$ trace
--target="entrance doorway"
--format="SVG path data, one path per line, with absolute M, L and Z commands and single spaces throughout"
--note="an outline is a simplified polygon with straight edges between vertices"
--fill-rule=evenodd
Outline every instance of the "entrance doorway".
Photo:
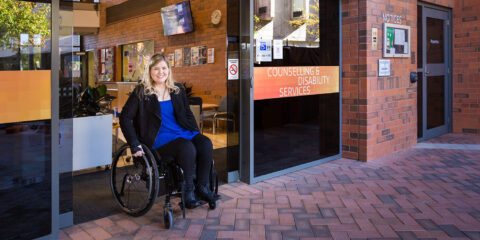
M 451 79 L 450 74 L 451 70 L 451 43 L 450 38 L 451 34 L 450 19 L 450 11 L 422 5 L 418 5 L 418 62 L 418 89 L 417 93 L 418 109 L 418 137 L 419 141 L 425 140 L 431 138 L 447 133 L 451 128 Z

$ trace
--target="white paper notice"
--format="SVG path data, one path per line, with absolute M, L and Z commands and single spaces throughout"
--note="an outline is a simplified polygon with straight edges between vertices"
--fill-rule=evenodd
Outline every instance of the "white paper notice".
M 380 59 L 379 58 L 378 65 L 378 75 L 381 76 L 390 76 L 391 73 L 390 70 L 391 69 L 390 60 Z
M 405 41 L 405 30 L 401 29 L 395 29 L 394 34 L 394 45 L 404 45 Z
M 273 54 L 273 58 L 276 59 L 283 59 L 283 40 L 280 40 L 277 39 L 273 40 L 273 50 L 274 48 Z
M 257 39 L 256 42 L 256 61 L 261 62 L 271 62 L 272 60 L 272 40 L 268 39 L 267 40 L 263 39 Z

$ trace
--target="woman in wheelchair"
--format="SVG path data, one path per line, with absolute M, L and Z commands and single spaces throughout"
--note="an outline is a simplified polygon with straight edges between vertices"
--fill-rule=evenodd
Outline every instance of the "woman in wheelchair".
M 209 176 L 213 158 L 213 147 L 210 139 L 199 133 L 199 129 L 189 106 L 185 91 L 182 85 L 174 81 L 168 59 L 162 54 L 155 54 L 151 58 L 140 83 L 132 92 L 122 110 L 120 118 L 121 129 L 132 151 L 134 157 L 139 157 L 144 154 L 141 143 L 152 149 L 165 159 L 173 157 L 184 171 L 185 189 L 184 203 L 186 208 L 194 208 L 200 205 L 199 200 L 213 202 L 222 197 L 209 190 L 208 186 Z M 196 167 L 196 184 L 194 184 L 195 165 Z

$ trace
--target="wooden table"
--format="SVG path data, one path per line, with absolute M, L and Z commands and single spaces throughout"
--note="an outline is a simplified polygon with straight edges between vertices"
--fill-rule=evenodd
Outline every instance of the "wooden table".
M 204 104 L 202 104 L 202 110 L 216 110 L 219 106 L 218 104 L 206 103 Z

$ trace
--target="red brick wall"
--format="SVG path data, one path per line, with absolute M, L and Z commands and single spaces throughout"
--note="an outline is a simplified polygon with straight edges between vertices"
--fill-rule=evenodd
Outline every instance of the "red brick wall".
M 416 107 L 417 101 L 416 89 L 416 84 L 410 83 L 409 74 L 417 70 L 416 58 L 385 58 L 382 56 L 383 42 L 383 22 L 384 24 L 383 13 L 401 16 L 401 21 L 400 25 L 410 26 L 410 36 L 412 56 L 416 56 L 416 40 L 417 32 L 416 28 L 417 20 L 417 1 L 383 1 L 367 0 L 367 21 L 366 26 L 367 30 L 364 42 L 367 42 L 367 82 L 364 87 L 367 94 L 368 102 L 366 116 L 367 114 L 367 151 L 365 160 L 373 159 L 379 157 L 413 146 L 417 143 L 416 117 L 417 113 Z M 389 59 L 391 63 L 391 76 L 387 77 L 378 77 L 378 59 Z M 378 50 L 371 50 L 371 28 L 378 28 Z
M 186 82 L 193 87 L 194 94 L 202 97 L 205 103 L 218 103 L 222 97 L 226 95 L 226 82 L 227 74 L 225 65 L 226 61 L 226 0 L 191 0 L 192 17 L 193 17 L 195 32 L 166 37 L 163 34 L 163 29 L 160 12 L 149 14 L 106 25 L 106 8 L 110 6 L 125 2 L 125 0 L 102 0 L 100 4 L 101 25 L 98 35 L 85 36 L 85 49 L 96 49 L 111 46 L 117 46 L 125 44 L 154 39 L 156 53 L 161 52 L 162 48 L 166 54 L 173 53 L 175 49 L 185 47 L 204 46 L 215 49 L 215 63 L 196 66 L 181 67 L 173 69 L 173 75 L 177 82 Z M 210 22 L 210 14 L 214 9 L 219 9 L 222 13 L 222 20 L 219 26 L 213 26 Z M 182 0 L 167 0 L 166 5 L 174 4 Z M 121 67 L 118 63 L 116 67 Z
M 342 30 L 343 36 L 342 43 L 343 71 L 342 90 L 342 109 L 343 113 L 342 132 L 342 145 L 344 157 L 365 161 L 377 158 L 412 146 L 417 143 L 417 85 L 409 82 L 409 72 L 417 72 L 417 0 L 406 1 L 392 0 L 387 1 L 375 0 L 342 0 Z M 412 58 L 382 58 L 383 30 L 383 13 L 401 16 L 402 20 L 400 24 L 410 26 L 411 30 L 411 46 Z M 391 59 L 391 77 L 378 77 L 378 59 Z M 378 50 L 372 50 L 371 41 L 372 28 L 378 28 Z M 454 0 L 431 0 L 427 2 L 447 7 L 453 7 Z
M 359 9 L 365 9 L 365 1 L 361 1 L 342 0 L 342 24 L 341 28 L 342 34 L 342 123 L 342 142 L 343 156 L 347 158 L 358 159 L 365 159 L 366 141 L 365 128 L 367 123 L 365 118 L 366 106 L 366 100 L 364 91 L 360 86 L 360 76 L 363 84 L 365 82 L 366 70 L 366 51 L 361 51 L 359 47 L 359 33 L 365 30 L 365 11 L 359 13 Z M 364 3 L 360 8 L 358 3 Z
M 453 131 L 457 133 L 470 133 L 480 135 L 480 40 L 480 5 L 478 0 L 458 0 L 453 10 L 453 105 Z
M 343 0 L 343 24 L 342 28 L 343 38 L 343 70 L 343 102 L 342 106 L 343 112 L 342 132 L 343 142 L 343 156 L 366 161 L 415 145 L 417 140 L 416 123 L 416 84 L 409 83 L 409 72 L 416 72 L 416 61 L 412 62 L 411 58 L 388 58 L 391 62 L 391 77 L 378 77 L 378 59 L 382 59 L 383 13 L 402 16 L 402 25 L 411 26 L 411 35 L 416 37 L 416 3 L 395 2 L 394 6 L 385 1 L 351 1 Z M 379 40 L 377 50 L 372 50 L 371 43 L 371 28 L 377 28 Z M 412 51 L 416 52 L 416 38 L 412 36 Z

